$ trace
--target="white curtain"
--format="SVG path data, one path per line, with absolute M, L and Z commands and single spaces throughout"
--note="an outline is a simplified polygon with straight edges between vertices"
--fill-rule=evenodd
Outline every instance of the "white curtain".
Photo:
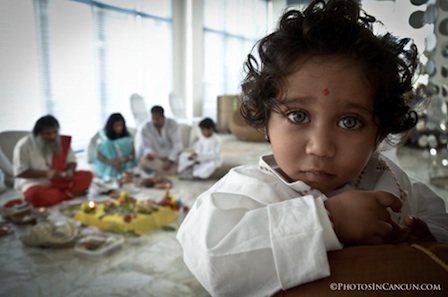
M 220 1 L 210 0 L 204 0 L 204 92 L 203 115 L 216 118 L 217 108 L 216 99 L 218 95 L 229 94 L 236 94 L 240 92 L 240 84 L 243 78 L 243 64 L 247 56 L 258 39 L 266 35 L 268 28 L 267 24 L 268 18 L 268 1 L 258 0 L 224 0 Z

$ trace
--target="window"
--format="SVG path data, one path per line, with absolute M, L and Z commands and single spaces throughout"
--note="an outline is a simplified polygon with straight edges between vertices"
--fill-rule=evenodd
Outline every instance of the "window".
M 122 112 L 129 126 L 135 126 L 130 107 L 130 94 L 139 93 L 151 104 L 168 105 L 168 96 L 171 90 L 172 72 L 172 37 L 171 0 L 105 0 L 101 1 L 85 0 L 32 0 L 20 1 L 9 0 L 0 2 L 0 61 L 3 66 L 0 71 L 0 130 L 20 129 L 31 130 L 37 118 L 45 114 L 52 114 L 59 119 L 62 133 L 73 135 L 73 145 L 76 150 L 84 149 L 92 135 L 103 126 L 110 112 Z
M 267 1 L 255 0 L 228 0 L 222 1 L 204 0 L 204 67 L 203 76 L 204 87 L 203 116 L 216 117 L 217 108 L 216 103 L 216 99 L 218 95 L 227 94 L 236 94 L 240 92 L 240 83 L 244 77 L 243 66 L 245 59 L 258 39 L 262 37 L 267 33 L 268 5 Z
M 38 62 L 36 48 L 36 33 L 34 21 L 33 1 L 18 1 L 10 0 L 8 1 L 0 1 L 0 66 L 0 109 L 0 131 L 16 129 L 25 130 L 31 130 L 35 120 L 44 112 L 39 89 Z

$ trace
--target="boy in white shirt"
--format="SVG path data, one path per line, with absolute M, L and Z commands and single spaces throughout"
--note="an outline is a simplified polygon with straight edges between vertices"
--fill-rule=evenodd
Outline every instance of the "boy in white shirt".
M 222 166 L 221 147 L 221 141 L 215 132 L 215 124 L 213 120 L 209 118 L 205 118 L 198 124 L 201 131 L 201 135 L 198 141 L 194 145 L 193 152 L 184 152 L 180 155 L 178 168 L 179 178 L 185 178 L 183 179 L 193 178 L 206 179 L 210 177 L 218 168 Z

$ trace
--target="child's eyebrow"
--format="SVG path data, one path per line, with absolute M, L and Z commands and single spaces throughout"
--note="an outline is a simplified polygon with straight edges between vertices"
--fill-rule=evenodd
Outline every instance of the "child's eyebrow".
M 286 106 L 293 103 L 305 104 L 305 105 L 315 100 L 315 97 L 311 96 L 303 96 L 305 97 L 300 97 L 286 98 L 280 102 L 282 106 L 283 105 L 287 105 Z
M 352 110 L 357 110 L 360 112 L 367 114 L 373 114 L 373 108 L 357 102 L 349 100 L 341 100 L 341 108 Z M 315 97 L 311 96 L 303 96 L 305 97 L 300 97 L 286 98 L 280 102 L 280 105 L 285 106 L 289 106 L 295 104 L 307 105 L 311 103 L 315 100 L 316 100 Z
M 359 110 L 359 111 L 364 113 L 371 114 L 373 113 L 373 109 L 371 107 L 365 106 L 365 105 L 354 102 L 346 102 L 348 103 L 342 106 L 346 107 L 348 109 L 354 109 Z

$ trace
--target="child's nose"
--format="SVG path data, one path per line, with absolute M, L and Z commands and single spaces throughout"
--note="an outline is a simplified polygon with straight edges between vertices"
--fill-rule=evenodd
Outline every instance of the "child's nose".
M 336 152 L 336 143 L 334 137 L 331 132 L 323 127 L 313 129 L 312 133 L 310 133 L 306 147 L 306 154 L 313 155 L 321 157 L 333 157 Z

